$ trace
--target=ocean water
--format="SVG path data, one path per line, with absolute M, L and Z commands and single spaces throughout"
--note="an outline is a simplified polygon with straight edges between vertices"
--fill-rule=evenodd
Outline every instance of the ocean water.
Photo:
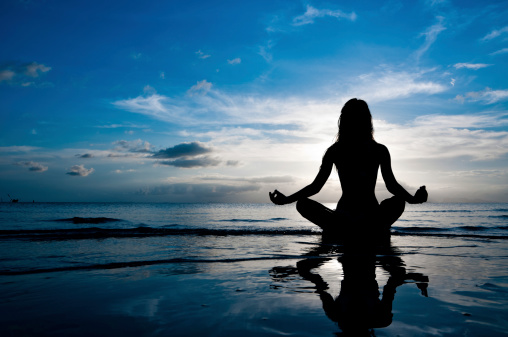
M 211 204 L 75 203 L 0 203 L 0 275 L 31 273 L 62 270 L 104 268 L 170 263 L 184 260 L 203 261 L 221 261 L 229 259 L 258 259 L 291 257 L 299 254 L 290 247 L 291 243 L 299 240 L 305 242 L 315 240 L 320 234 L 320 229 L 301 217 L 292 205 L 280 206 L 269 204 Z M 403 215 L 392 227 L 392 236 L 467 238 L 508 240 L 508 204 L 428 204 L 408 205 Z
M 134 336 L 288 336 L 324 336 L 345 331 L 334 305 L 352 299 L 349 314 L 354 313 L 369 293 L 376 299 L 381 293 L 388 312 L 377 317 L 389 317 L 388 326 L 376 329 L 375 336 L 505 336 L 508 331 L 508 204 L 436 204 L 408 205 L 402 217 L 393 225 L 390 245 L 379 248 L 371 259 L 362 252 L 364 247 L 358 245 L 359 254 L 349 252 L 339 243 L 324 242 L 319 229 L 300 216 L 293 205 L 277 206 L 270 204 L 162 204 L 114 203 L 0 203 L 0 336 L 98 336 L 111 335 Z M 352 280 L 358 287 L 343 286 Z M 361 312 L 371 307 L 366 303 Z

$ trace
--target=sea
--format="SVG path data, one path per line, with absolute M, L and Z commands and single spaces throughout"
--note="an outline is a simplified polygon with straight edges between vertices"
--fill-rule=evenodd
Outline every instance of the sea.
M 0 275 L 9 275 L 70 270 L 112 268 L 191 261 L 204 262 L 292 257 L 299 253 L 284 248 L 284 242 L 312 240 L 320 235 L 320 229 L 300 216 L 293 205 L 277 206 L 271 204 L 161 203 L 0 203 Z M 435 237 L 508 240 L 508 204 L 504 203 L 426 203 L 418 205 L 408 205 L 402 216 L 392 227 L 392 236 Z M 334 204 L 326 204 L 332 209 Z
M 391 228 L 390 241 L 372 250 L 360 240 L 348 244 L 326 241 L 319 228 L 301 217 L 293 205 L 278 206 L 270 204 L 112 203 L 21 203 L 0 203 L 0 336 L 307 336 L 507 336 L 508 330 L 508 204 L 455 204 L 429 203 L 407 206 L 402 216 Z

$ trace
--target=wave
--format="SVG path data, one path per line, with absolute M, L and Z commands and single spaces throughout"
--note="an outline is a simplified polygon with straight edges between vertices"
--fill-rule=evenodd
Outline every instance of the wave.
M 171 227 L 177 225 L 172 225 L 154 228 L 146 226 L 147 225 L 134 228 L 103 228 L 95 227 L 60 229 L 7 230 L 0 230 L 0 239 L 43 240 L 41 241 L 60 240 L 101 239 L 114 238 L 129 238 L 146 237 L 169 236 L 246 236 L 253 235 L 276 236 L 321 235 L 322 232 L 312 229 L 257 228 L 225 229 L 195 228 L 185 228 Z M 393 226 L 390 234 L 399 236 L 406 235 L 429 236 L 494 238 L 504 239 L 508 237 L 497 233 L 493 233 L 492 230 L 508 230 L 508 226 L 485 227 L 483 226 L 462 226 L 449 228 L 435 227 L 403 227 Z
M 415 210 L 412 212 L 419 213 L 464 213 L 464 212 L 468 213 L 473 212 L 477 212 L 477 210 Z
M 311 229 L 292 229 L 288 230 L 284 229 L 218 229 L 196 228 L 172 228 L 164 227 L 160 228 L 146 227 L 142 227 L 119 229 L 111 229 L 95 227 L 82 228 L 60 229 L 26 230 L 0 230 L 0 238 L 10 238 L 36 240 L 65 240 L 86 239 L 117 238 L 161 236 L 184 235 L 211 236 L 231 236 L 254 235 L 268 235 L 272 236 L 279 235 L 298 235 L 321 234 Z
M 221 222 L 248 222 L 252 223 L 261 222 L 273 222 L 287 220 L 289 219 L 285 218 L 272 218 L 270 219 L 232 219 L 218 220 Z
M 508 218 L 508 215 L 495 215 L 493 216 L 487 216 L 490 218 L 500 218 L 504 219 Z
M 69 222 L 75 224 L 101 224 L 113 222 L 118 222 L 123 220 L 118 219 L 103 217 L 89 217 L 85 218 L 81 217 L 72 217 L 74 218 L 69 218 L 50 220 L 46 220 L 48 221 L 63 222 Z
M 268 260 L 299 259 L 303 256 L 293 255 L 275 255 L 273 256 L 254 257 L 246 258 L 236 258 L 214 259 L 200 259 L 178 258 L 153 260 L 131 261 L 84 265 L 47 268 L 39 268 L 20 270 L 0 270 L 0 276 L 24 275 L 57 272 L 75 271 L 84 270 L 100 270 L 147 266 L 162 264 L 187 263 L 233 263 L 249 261 Z

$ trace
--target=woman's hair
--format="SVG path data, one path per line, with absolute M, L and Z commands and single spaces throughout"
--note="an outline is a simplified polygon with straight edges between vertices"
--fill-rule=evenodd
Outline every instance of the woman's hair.
M 372 121 L 372 117 L 368 106 L 366 102 L 357 98 L 353 98 L 346 102 L 341 111 L 338 123 L 338 132 L 336 138 L 337 143 L 342 142 L 369 140 L 374 140 L 374 131 Z

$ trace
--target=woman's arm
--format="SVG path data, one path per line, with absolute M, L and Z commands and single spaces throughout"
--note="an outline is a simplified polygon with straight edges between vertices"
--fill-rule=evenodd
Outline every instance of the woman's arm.
M 333 166 L 333 159 L 330 147 L 325 154 L 319 171 L 316 177 L 312 183 L 293 194 L 289 196 L 286 196 L 277 190 L 273 192 L 269 192 L 270 200 L 275 204 L 282 205 L 291 203 L 303 198 L 306 198 L 316 194 L 319 192 L 326 182 L 332 170 Z
M 409 203 L 412 204 L 422 203 L 426 201 L 428 195 L 425 186 L 421 186 L 417 191 L 414 196 L 407 192 L 396 180 L 391 167 L 391 158 L 388 149 L 383 145 L 379 144 L 381 151 L 381 161 L 380 163 L 382 176 L 384 180 L 386 186 L 389 192 L 403 199 Z

